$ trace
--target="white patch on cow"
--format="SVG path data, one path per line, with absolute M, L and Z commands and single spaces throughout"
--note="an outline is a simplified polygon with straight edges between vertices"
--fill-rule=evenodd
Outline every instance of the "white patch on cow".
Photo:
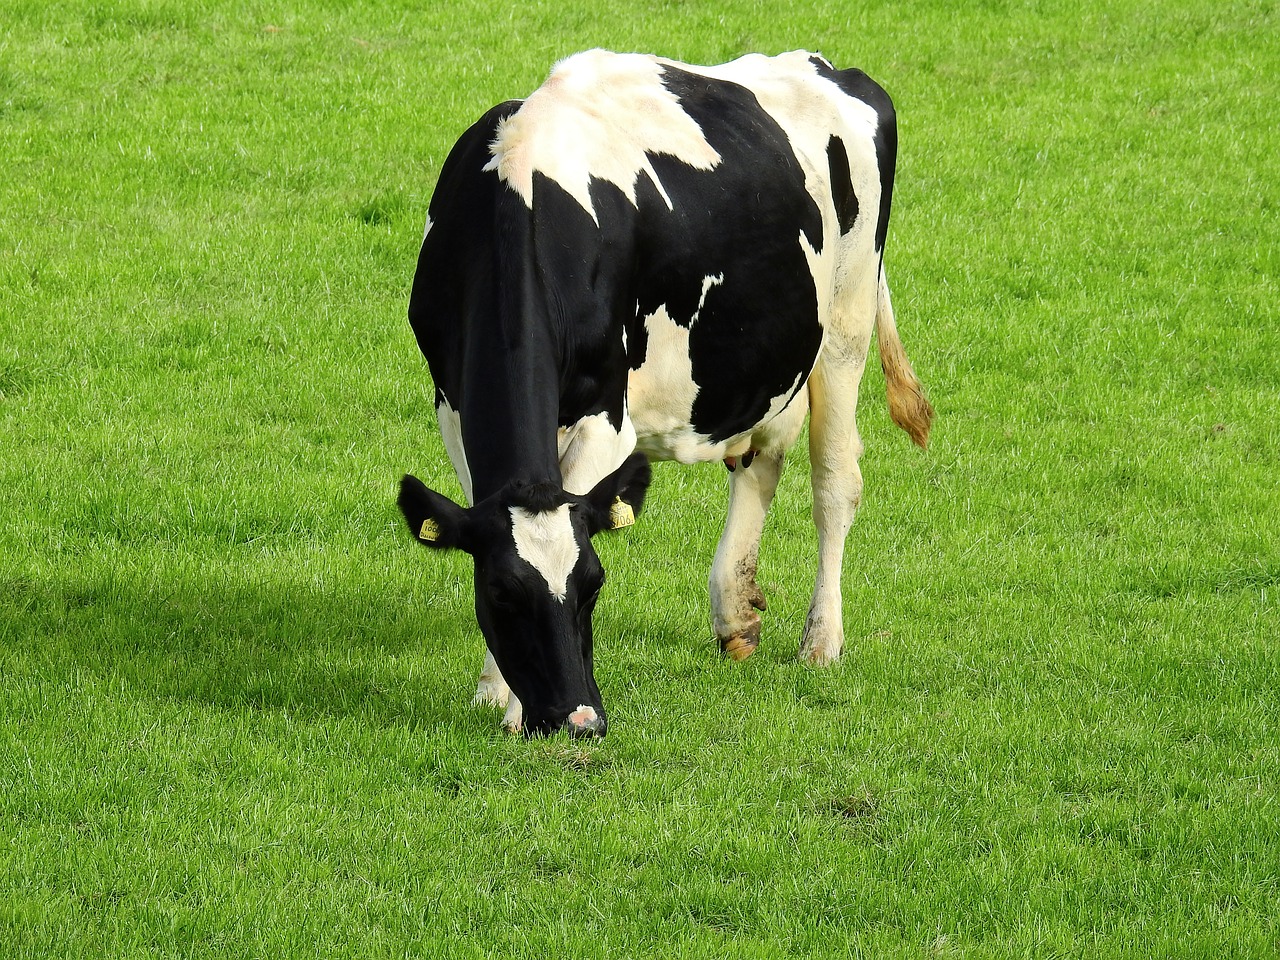
M 645 361 L 639 369 L 630 372 L 628 386 L 629 407 L 639 441 L 651 455 L 688 463 L 699 459 L 691 449 L 702 441 L 689 424 L 699 387 L 693 379 L 689 340 L 690 328 L 676 323 L 669 315 L 665 306 L 661 306 L 644 320 L 648 336 Z
M 712 287 L 723 284 L 725 274 L 721 273 L 717 275 L 704 277 L 702 284 L 702 288 L 698 305 L 689 324 L 690 330 L 700 317 L 701 311 L 705 305 L 708 294 Z
M 574 536 L 568 504 L 564 504 L 554 510 L 534 513 L 519 507 L 509 508 L 512 519 L 512 531 L 518 555 L 536 569 L 544 578 L 553 597 L 563 602 L 567 594 L 568 579 L 578 559 L 579 547 Z
M 613 183 L 635 205 L 637 176 L 647 175 L 669 207 L 673 205 L 650 162 L 649 154 L 666 154 L 696 169 L 712 170 L 721 158 L 705 138 L 699 125 L 681 108 L 678 99 L 661 82 L 661 61 L 649 56 L 593 50 L 567 58 L 556 65 L 547 80 L 525 100 L 519 110 L 499 122 L 486 170 L 493 170 L 520 195 L 528 206 L 533 206 L 533 173 L 542 173 L 563 187 L 595 220 L 596 216 L 588 189 L 592 178 Z
M 580 704 L 567 718 L 569 723 L 580 727 L 595 723 L 598 719 L 598 715 L 594 708 L 588 705 Z
M 468 505 L 474 505 L 472 481 L 463 444 L 460 415 L 450 405 L 444 395 L 440 393 L 440 402 L 436 409 L 439 427 L 446 452 L 454 468 Z
M 561 468 L 563 489 L 578 496 L 586 495 L 605 477 L 617 469 L 635 448 L 636 434 L 624 403 L 621 427 L 615 429 L 605 412 L 583 418 L 571 426 L 558 428 L 558 456 Z
M 426 219 L 424 230 L 423 239 L 425 243 L 426 238 L 430 231 L 433 225 L 432 221 L 429 214 Z

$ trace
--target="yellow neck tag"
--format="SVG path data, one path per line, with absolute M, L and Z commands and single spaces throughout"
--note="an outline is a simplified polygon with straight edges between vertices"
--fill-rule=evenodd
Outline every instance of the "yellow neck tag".
M 440 538 L 441 534 L 441 530 L 436 520 L 428 518 L 424 520 L 419 533 L 419 539 L 428 542 L 437 542 Z
M 611 529 L 618 529 L 635 524 L 635 517 L 631 506 L 618 496 L 610 507 L 610 519 Z

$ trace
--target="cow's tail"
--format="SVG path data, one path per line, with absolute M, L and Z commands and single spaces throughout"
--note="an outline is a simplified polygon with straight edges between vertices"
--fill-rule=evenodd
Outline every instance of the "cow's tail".
M 881 363 L 884 373 L 889 409 L 892 420 L 907 432 L 913 441 L 923 449 L 927 446 L 934 411 L 923 393 L 922 387 L 907 357 L 898 335 L 885 273 L 881 266 L 878 282 L 878 301 L 876 315 L 876 329 Z

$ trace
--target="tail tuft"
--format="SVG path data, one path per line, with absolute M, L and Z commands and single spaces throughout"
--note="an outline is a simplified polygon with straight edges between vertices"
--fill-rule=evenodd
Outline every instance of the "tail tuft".
M 907 357 L 897 332 L 887 283 L 883 269 L 880 273 L 876 324 L 881 364 L 884 371 L 890 416 L 894 422 L 908 433 L 914 443 L 926 449 L 935 412 L 924 395 L 922 387 Z

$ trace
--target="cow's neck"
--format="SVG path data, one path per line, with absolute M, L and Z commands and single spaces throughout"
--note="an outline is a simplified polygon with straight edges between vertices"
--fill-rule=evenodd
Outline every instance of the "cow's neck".
M 561 482 L 558 448 L 559 372 L 549 337 L 524 330 L 517 338 L 503 338 L 501 344 L 473 344 L 469 354 L 477 362 L 467 363 L 461 414 L 463 440 L 476 503 L 486 498 L 513 480 Z

